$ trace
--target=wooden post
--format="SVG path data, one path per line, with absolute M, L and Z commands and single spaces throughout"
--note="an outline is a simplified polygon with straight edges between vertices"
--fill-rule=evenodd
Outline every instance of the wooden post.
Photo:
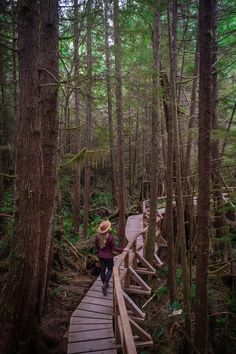
M 124 260 L 124 266 L 126 270 L 127 268 L 127 271 L 125 277 L 125 287 L 128 288 L 130 284 L 130 276 L 128 271 L 129 265 L 129 252 L 128 252 Z
M 137 267 L 137 260 L 136 249 L 137 239 L 135 239 L 135 240 L 132 247 L 132 251 L 134 255 L 133 264 L 131 265 L 133 268 L 134 269 L 138 268 Z

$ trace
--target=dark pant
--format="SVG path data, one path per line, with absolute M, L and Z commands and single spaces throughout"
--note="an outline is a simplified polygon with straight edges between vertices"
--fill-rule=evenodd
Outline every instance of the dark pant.
M 100 258 L 100 263 L 101 271 L 100 273 L 101 279 L 103 283 L 106 282 L 108 283 L 111 277 L 114 263 L 113 258 L 110 259 L 106 258 Z M 106 273 L 106 269 L 108 269 L 107 271 Z

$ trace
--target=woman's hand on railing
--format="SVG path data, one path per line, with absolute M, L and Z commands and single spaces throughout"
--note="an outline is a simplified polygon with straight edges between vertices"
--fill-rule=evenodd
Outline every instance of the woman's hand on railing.
M 123 251 L 124 252 L 129 252 L 129 249 L 125 247 Z

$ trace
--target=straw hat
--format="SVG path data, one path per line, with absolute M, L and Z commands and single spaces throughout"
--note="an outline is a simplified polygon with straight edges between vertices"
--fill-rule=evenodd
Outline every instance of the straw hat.
M 103 234 L 104 233 L 105 233 L 111 230 L 111 222 L 109 220 L 105 220 L 101 222 L 98 228 L 98 232 Z

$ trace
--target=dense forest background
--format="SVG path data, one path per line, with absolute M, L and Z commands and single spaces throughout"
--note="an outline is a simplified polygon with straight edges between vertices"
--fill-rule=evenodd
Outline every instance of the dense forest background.
M 147 307 L 147 327 L 154 341 L 153 353 L 180 353 L 189 352 L 233 353 L 236 339 L 235 264 L 236 226 L 235 122 L 236 56 L 236 6 L 233 0 L 168 1 L 156 0 L 87 0 L 59 1 L 1 0 L 0 5 L 0 288 L 0 353 L 65 353 L 69 317 L 94 279 L 90 269 L 97 273 L 93 245 L 99 222 L 104 219 L 111 220 L 118 244 L 125 245 L 125 223 L 128 215 L 142 213 L 142 201 L 150 199 L 150 216 L 147 245 L 147 258 L 153 263 L 157 208 L 166 207 L 165 217 L 162 223 L 162 234 L 168 244 L 167 250 L 160 247 L 160 256 L 165 264 L 157 270 L 157 279 L 153 280 L 152 287 L 155 295 Z M 168 317 L 169 312 L 180 308 L 184 309 L 181 317 Z

